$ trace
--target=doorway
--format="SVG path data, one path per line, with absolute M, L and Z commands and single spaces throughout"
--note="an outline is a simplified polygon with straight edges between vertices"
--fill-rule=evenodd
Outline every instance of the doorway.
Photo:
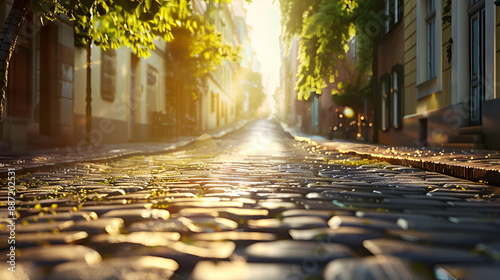
M 476 125 L 482 125 L 482 110 L 485 92 L 485 83 L 484 79 L 485 75 L 484 71 L 485 59 L 485 26 L 484 22 L 485 16 L 484 0 L 470 0 L 469 16 L 470 66 L 470 91 L 469 95 L 470 123 L 471 126 Z

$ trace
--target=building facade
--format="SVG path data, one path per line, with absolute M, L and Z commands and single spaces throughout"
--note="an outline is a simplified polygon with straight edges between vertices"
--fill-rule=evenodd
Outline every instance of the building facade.
M 233 1 L 233 5 L 217 5 L 214 21 L 217 32 L 221 32 L 224 40 L 235 46 L 241 45 L 245 52 L 241 63 L 226 62 L 214 72 L 201 79 L 199 87 L 193 95 L 179 95 L 171 90 L 176 81 L 171 76 L 172 66 L 167 63 L 168 44 L 160 39 L 155 42 L 156 47 L 148 58 L 139 58 L 129 49 L 125 47 L 104 50 L 93 45 L 90 50 L 91 80 L 91 98 L 87 99 L 87 48 L 75 47 L 72 22 L 62 17 L 58 20 L 41 25 L 37 12 L 31 11 L 24 25 L 10 65 L 8 90 L 4 117 L 0 129 L 0 150 L 6 152 L 25 152 L 30 150 L 57 147 L 78 148 L 110 143 L 121 143 L 133 141 L 160 141 L 176 136 L 198 133 L 234 123 L 239 109 L 236 104 L 237 72 L 242 67 L 254 67 L 255 55 L 250 44 L 242 1 Z M 13 0 L 0 3 L 0 22 L 4 22 L 11 8 Z M 193 12 L 206 13 L 205 1 L 193 1 Z M 91 126 L 89 135 L 86 126 L 90 119 Z M 86 111 L 90 105 L 91 115 Z
M 404 1 L 403 16 L 390 32 L 377 41 L 378 55 L 375 59 L 378 64 L 378 72 L 379 92 L 374 94 L 378 97 L 378 107 L 381 113 L 378 124 L 378 142 L 385 144 L 394 144 L 416 146 L 470 148 L 479 148 L 484 147 L 498 149 L 499 126 L 497 80 L 499 67 L 497 57 L 500 47 L 497 41 L 497 34 L 500 8 L 496 6 L 493 0 L 450 1 L 446 0 L 426 0 L 422 1 Z M 387 76 L 387 66 L 383 66 L 388 60 L 395 70 Z M 382 55 L 385 53 L 398 53 L 393 56 Z M 403 81 L 399 82 L 402 75 Z
M 0 149 L 16 152 L 34 148 L 43 148 L 55 145 L 68 145 L 72 143 L 74 94 L 74 46 L 72 25 L 69 21 L 63 20 L 48 23 L 42 26 L 35 13 L 30 11 L 20 33 L 15 51 L 10 63 L 9 78 L 4 114 L 0 132 Z M 0 6 L 0 23 L 5 22 L 14 1 L 4 1 Z
M 224 61 L 215 71 L 208 74 L 203 80 L 204 87 L 200 92 L 200 130 L 205 131 L 210 130 L 230 125 L 237 121 L 239 116 L 245 116 L 244 108 L 239 100 L 240 90 L 240 84 L 244 78 L 242 73 L 245 73 L 249 68 L 253 68 L 256 58 L 251 46 L 248 34 L 248 28 L 246 24 L 246 12 L 241 0 L 232 1 L 232 4 L 212 3 L 209 5 L 204 1 L 197 0 L 192 2 L 194 12 L 205 16 L 215 28 L 216 32 L 220 32 L 224 41 L 229 43 L 235 48 L 240 45 L 241 51 L 241 60 L 237 62 Z

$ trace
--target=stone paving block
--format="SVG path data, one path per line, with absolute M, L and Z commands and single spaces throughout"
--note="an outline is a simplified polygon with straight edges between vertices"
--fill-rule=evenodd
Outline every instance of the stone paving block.
M 483 252 L 498 262 L 499 260 L 500 262 L 500 242 L 495 240 L 495 241 L 492 240 L 491 242 L 487 242 L 481 243 L 476 246 L 476 250 Z
M 8 270 L 12 266 L 9 264 L 3 264 L 5 263 L 0 264 L 0 279 L 5 280 L 42 280 L 44 277 L 44 272 L 43 268 L 39 267 L 35 263 L 25 262 L 16 263 L 14 268 L 11 268 L 15 271 Z
M 482 215 L 466 217 L 458 216 L 451 216 L 447 219 L 451 222 L 459 224 L 465 224 L 469 225 L 480 224 L 494 225 L 492 226 L 500 227 L 500 220 L 498 217 L 494 216 Z
M 289 231 L 290 236 L 295 240 L 319 240 L 323 242 L 344 244 L 352 248 L 357 248 L 362 247 L 362 241 L 382 237 L 383 233 L 380 231 L 370 229 L 355 227 L 349 227 L 343 226 L 336 229 L 326 228 L 317 228 L 313 229 L 297 230 L 293 229 Z
M 133 248 L 127 247 L 117 251 L 113 256 L 155 256 L 167 258 L 175 260 L 179 264 L 181 269 L 186 270 L 191 270 L 199 261 L 204 259 L 217 260 L 228 260 L 233 253 L 236 247 L 234 243 L 229 241 L 218 241 L 214 242 L 202 241 L 190 241 L 189 244 L 180 241 L 169 244 L 169 246 L 149 247 L 139 247 Z
M 171 213 L 176 213 L 180 211 L 181 209 L 190 208 L 209 208 L 232 207 L 242 207 L 245 205 L 241 202 L 225 201 L 202 201 L 196 202 L 192 201 L 194 202 L 174 202 L 168 203 L 168 207 L 166 209 Z
M 400 203 L 396 203 L 370 202 L 360 202 L 349 200 L 340 200 L 332 200 L 332 204 L 339 207 L 349 209 L 364 210 L 371 209 L 381 211 L 388 211 L 386 210 L 395 211 L 403 211 L 411 209 L 422 209 L 421 205 L 410 204 Z M 438 211 L 442 209 L 438 207 L 432 206 L 425 206 L 428 211 L 434 210 Z
M 261 242 L 255 243 L 247 247 L 242 253 L 248 262 L 262 262 L 267 263 L 271 262 L 278 263 L 302 263 L 308 260 L 313 260 L 318 264 L 323 263 L 323 264 L 335 259 L 342 258 L 353 257 L 356 255 L 346 246 L 341 244 L 329 243 L 324 243 L 315 241 L 278 240 L 280 241 L 266 242 Z
M 20 204 L 24 207 L 34 207 L 38 205 L 42 207 L 50 207 L 53 205 L 61 206 L 72 205 L 78 205 L 78 201 L 75 199 L 67 199 L 53 198 L 51 199 L 44 199 L 38 200 L 31 202 L 26 202 L 24 201 Z
M 230 241 L 235 242 L 236 245 L 240 245 L 245 246 L 256 242 L 275 241 L 278 235 L 270 233 L 254 232 L 230 231 L 226 231 L 224 232 L 219 232 L 205 233 L 193 234 L 188 237 L 188 239 L 198 241 Z
M 15 233 L 26 233 L 47 232 L 52 232 L 57 231 L 66 230 L 73 226 L 75 222 L 71 220 L 66 221 L 46 222 L 38 222 L 23 224 L 16 224 Z M 9 228 L 5 228 L 0 230 L 0 234 L 4 234 L 11 230 L 7 229 Z
M 123 219 L 119 218 L 100 218 L 100 219 L 88 221 L 80 221 L 71 226 L 65 229 L 68 231 L 83 231 L 87 232 L 90 236 L 100 234 L 118 235 L 121 231 L 125 228 Z
M 444 202 L 451 201 L 461 201 L 464 199 L 459 197 L 454 196 L 442 195 L 434 195 L 422 194 L 414 195 L 416 194 L 412 194 L 410 195 L 402 195 L 402 197 L 409 199 L 425 199 L 430 200 L 428 199 L 442 201 Z
M 15 239 L 15 244 L 16 248 L 22 248 L 26 247 L 47 245 L 64 244 L 73 244 L 78 243 L 84 240 L 88 237 L 87 233 L 83 231 L 77 231 L 69 232 L 71 231 L 63 232 L 44 232 L 24 233 L 20 233 L 16 234 Z M 9 248 L 8 240 L 7 236 L 0 236 L 0 249 L 4 249 Z
M 412 263 L 404 259 L 391 256 L 381 255 L 350 259 L 340 259 L 332 261 L 325 267 L 323 274 L 323 280 L 330 280 L 373 279 L 410 280 L 425 280 L 432 279 L 432 271 L 423 267 L 419 267 Z
M 293 217 L 285 217 L 282 219 L 282 223 L 287 226 L 291 229 L 314 228 L 324 227 L 328 227 L 327 221 L 328 220 L 321 217 L 313 216 L 297 216 Z
M 367 240 L 363 242 L 365 248 L 375 255 L 391 255 L 402 258 L 431 264 L 444 263 L 483 263 L 488 261 L 486 258 L 475 253 L 470 250 L 460 249 L 446 247 L 430 246 L 422 245 L 400 240 L 379 238 L 381 239 L 377 239 Z
M 387 195 L 397 195 L 395 196 L 409 195 L 413 194 L 414 195 L 420 194 L 424 194 L 427 192 L 423 189 L 404 188 L 384 187 L 380 187 L 372 191 L 375 193 Z
M 84 205 L 81 210 L 84 211 L 91 211 L 96 212 L 98 216 L 100 216 L 107 212 L 114 210 L 133 209 L 151 209 L 153 205 L 153 203 L 134 203 L 130 204 L 126 204 L 108 205 L 100 205 L 88 206 Z
M 176 241 L 179 241 L 181 236 L 178 232 L 133 232 L 132 233 L 126 234 L 113 235 L 103 234 L 93 236 L 90 240 L 90 243 L 94 245 L 100 251 L 106 252 L 131 247 L 142 247 L 147 246 L 151 247 L 158 246 L 167 246 L 171 244 Z
M 418 214 L 414 214 L 401 212 L 393 212 L 371 211 L 357 211 L 355 214 L 356 217 L 370 219 L 377 219 L 389 221 L 396 223 L 398 219 L 403 218 L 401 219 L 406 219 L 414 221 L 416 220 L 427 221 L 448 221 L 443 217 L 433 217 L 429 215 Z
M 72 220 L 76 222 L 79 221 L 84 221 L 82 220 L 88 221 L 93 220 L 98 218 L 96 212 L 86 211 L 80 211 L 76 212 L 71 212 L 51 214 L 43 213 L 43 212 L 38 215 L 34 215 L 25 217 L 20 222 L 25 221 L 29 223 L 38 222 L 44 222 L 61 221 Z
M 125 190 L 118 188 L 97 188 L 92 190 L 98 194 L 105 194 L 110 197 L 113 196 L 119 196 L 124 195 L 126 194 Z
M 189 222 L 187 219 L 171 218 L 167 220 L 160 220 L 142 221 L 133 223 L 127 227 L 127 232 L 140 232 L 144 231 L 163 232 L 171 232 L 188 233 L 193 232 L 188 228 Z
M 436 219 L 429 217 L 429 221 L 415 220 L 411 220 L 408 218 L 401 218 L 397 220 L 397 225 L 406 230 L 417 230 L 440 231 L 467 232 L 487 233 L 496 234 L 500 234 L 500 228 L 486 224 L 477 224 L 472 226 L 467 224 L 458 224 L 446 221 L 436 221 Z
M 56 266 L 49 276 L 50 279 L 59 280 L 99 280 L 120 279 L 127 280 L 146 279 L 157 280 L 170 279 L 179 266 L 175 261 L 165 258 L 149 256 L 140 256 L 138 257 L 126 257 L 110 259 L 96 264 L 83 264 L 75 262 L 69 262 Z
M 423 244 L 462 247 L 473 247 L 477 244 L 483 242 L 493 240 L 496 238 L 497 234 L 493 233 L 488 234 L 482 233 L 477 233 L 473 231 L 467 232 L 443 231 L 442 230 L 436 231 L 410 230 L 389 230 L 388 233 L 394 237 L 398 237 L 404 240 Z
M 498 210 L 500 210 L 500 203 L 491 202 L 487 201 L 480 202 L 462 201 L 452 201 L 448 202 L 448 204 L 454 207 L 464 207 L 473 208 L 480 211 L 487 210 L 489 210 L 486 208 L 492 208 Z
M 192 208 L 182 209 L 176 214 L 172 215 L 172 217 L 181 217 L 186 215 L 197 214 L 209 214 L 211 215 L 215 213 L 217 217 L 227 218 L 237 222 L 242 219 L 254 219 L 267 218 L 270 212 L 266 209 L 235 208 L 228 207 L 220 208 L 210 208 L 206 209 L 202 208 Z
M 190 280 L 257 280 L 255 279 L 264 280 L 291 279 L 302 280 L 310 279 L 308 274 L 304 273 L 300 266 L 296 264 L 257 263 L 248 263 L 240 261 L 226 262 L 222 262 L 202 261 L 197 264 Z
M 263 200 L 258 202 L 258 205 L 265 209 L 271 210 L 275 210 L 277 209 L 281 210 L 294 209 L 298 208 L 298 205 L 296 203 L 284 201 L 277 201 L 269 199 L 267 200 Z
M 362 218 L 351 216 L 334 216 L 328 221 L 328 225 L 333 229 L 336 229 L 340 227 L 357 227 L 371 229 L 380 230 L 399 229 L 399 226 L 395 223 L 387 221 L 381 220 Z
M 474 217 L 483 216 L 485 215 L 479 212 L 474 209 L 469 209 L 469 211 L 466 211 L 466 209 L 448 208 L 434 210 L 436 209 L 429 209 L 429 207 L 424 207 L 426 208 L 418 208 L 408 209 L 402 210 L 406 213 L 411 214 L 425 215 L 439 217 L 443 217 L 447 219 L 451 216 Z
M 138 221 L 151 220 L 165 220 L 169 218 L 171 214 L 167 210 L 155 209 L 123 209 L 119 210 L 113 210 L 105 213 L 100 217 L 105 218 L 122 218 L 126 226 L 130 224 Z
M 459 265 L 449 264 L 441 264 L 435 266 L 434 270 L 436 280 L 473 280 L 477 279 L 486 280 L 496 280 L 500 274 L 500 267 L 496 264 L 463 264 Z
M 19 250 L 18 260 L 24 262 L 33 262 L 41 266 L 52 266 L 67 262 L 78 262 L 82 264 L 94 264 L 100 262 L 102 259 L 100 254 L 94 250 L 84 246 L 78 245 L 49 245 L 51 246 L 33 247 L 26 248 Z
M 328 220 L 332 217 L 337 215 L 346 216 L 350 215 L 353 213 L 349 211 L 320 210 L 316 210 L 296 209 L 292 209 L 290 210 L 286 210 L 281 213 L 281 216 L 285 218 L 288 217 L 292 217 L 301 216 L 303 217 L 307 216 L 320 217 L 326 220 Z
M 324 195 L 333 199 L 339 200 L 346 199 L 360 202 L 361 201 L 375 202 L 380 201 L 385 201 L 385 199 L 398 197 L 396 196 L 387 194 L 383 194 L 371 192 L 365 192 L 345 191 L 341 191 L 339 192 L 323 192 Z
M 418 199 L 398 198 L 386 198 L 382 201 L 385 203 L 394 204 L 413 205 L 422 206 L 441 207 L 445 207 L 448 205 L 447 204 L 441 201 L 428 199 Z
M 208 232 L 229 231 L 238 229 L 238 223 L 229 219 L 210 216 L 200 216 L 196 217 L 194 216 L 189 218 L 185 217 L 178 218 L 183 221 L 185 225 L 189 228 L 190 231 L 199 233 Z

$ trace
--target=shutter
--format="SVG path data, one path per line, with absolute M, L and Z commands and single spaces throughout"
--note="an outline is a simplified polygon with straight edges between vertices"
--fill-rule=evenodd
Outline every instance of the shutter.
M 394 92 L 393 92 L 391 96 L 392 102 L 396 102 L 396 104 L 393 103 L 391 109 L 393 114 L 393 121 L 392 123 L 394 128 L 397 129 L 401 128 L 402 124 L 402 117 L 403 119 L 402 111 L 403 101 L 402 103 L 403 96 L 402 92 L 403 92 L 403 65 L 397 65 L 392 69 L 392 73 L 396 73 L 397 79 L 396 81 L 392 81 L 391 85 L 392 87 L 395 83 L 398 89 Z M 394 77 L 394 74 L 391 76 Z
M 9 116 L 29 119 L 31 116 L 31 80 L 30 49 L 24 47 L 19 45 L 16 49 L 11 61 L 11 67 L 9 73 L 9 81 L 7 91 L 7 96 L 6 100 L 7 106 L 7 112 Z
M 384 113 L 385 115 L 385 125 L 387 131 L 390 127 L 391 119 L 392 116 L 391 111 L 391 87 L 392 89 L 391 82 L 391 76 L 393 75 L 386 75 L 385 78 L 385 99 L 384 101 L 385 105 L 385 109 L 386 109 Z

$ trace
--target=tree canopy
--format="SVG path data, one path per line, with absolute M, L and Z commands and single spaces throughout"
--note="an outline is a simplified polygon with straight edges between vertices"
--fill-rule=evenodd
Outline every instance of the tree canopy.
M 148 56 L 150 50 L 155 48 L 154 42 L 158 37 L 171 42 L 174 38 L 173 29 L 184 28 L 192 33 L 199 31 L 200 19 L 193 19 L 190 0 L 172 0 L 168 1 L 160 0 L 39 0 L 35 2 L 38 9 L 43 12 L 44 17 L 53 20 L 64 13 L 69 19 L 74 22 L 75 44 L 83 46 L 90 42 L 104 48 L 126 46 L 130 48 L 139 56 Z M 207 2 L 230 3 L 232 0 L 204 0 Z
M 312 90 L 321 95 L 321 90 L 327 86 L 327 81 L 333 83 L 338 75 L 336 69 L 338 61 L 343 59 L 348 47 L 349 40 L 354 35 L 358 37 L 357 53 L 360 54 L 357 64 L 359 71 L 367 71 L 371 64 L 372 44 L 372 33 L 369 27 L 370 23 L 379 22 L 380 14 L 375 11 L 379 11 L 382 1 L 372 0 L 279 0 L 282 14 L 282 24 L 284 31 L 285 39 L 289 40 L 296 35 L 300 38 L 300 43 L 298 77 L 296 87 L 299 99 L 308 99 Z
M 248 92 L 249 96 L 249 109 L 252 115 L 264 102 L 266 97 L 263 89 L 262 80 L 262 74 L 257 72 L 249 71 L 246 75 L 245 79 L 242 82 L 242 88 L 243 92 Z

